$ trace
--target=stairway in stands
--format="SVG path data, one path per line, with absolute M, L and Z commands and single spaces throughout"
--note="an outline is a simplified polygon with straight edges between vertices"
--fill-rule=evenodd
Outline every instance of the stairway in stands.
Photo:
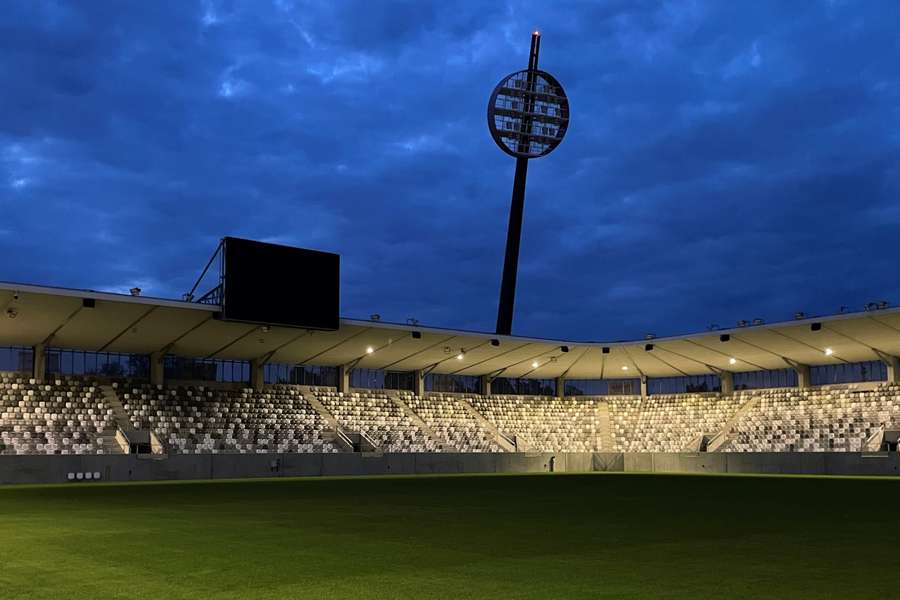
M 609 408 L 609 404 L 605 401 L 598 402 L 597 413 L 597 424 L 600 430 L 598 436 L 600 440 L 600 449 L 604 452 L 611 452 L 615 451 L 614 442 L 612 435 L 612 425 Z
M 131 421 L 122 405 L 118 395 L 111 385 L 99 385 L 104 401 L 113 411 L 113 417 L 116 423 L 118 429 L 120 429 L 127 435 L 135 430 Z M 117 428 L 111 428 L 103 432 L 99 437 L 103 442 L 104 453 L 125 453 L 126 449 L 121 445 L 117 439 Z
M 385 390 L 390 398 L 404 413 L 410 420 L 415 425 L 430 438 L 441 445 L 441 450 L 445 452 L 459 452 L 458 448 L 444 441 L 418 416 L 400 396 L 396 391 Z
M 707 447 L 707 452 L 722 452 L 727 451 L 732 439 L 732 433 L 738 422 L 752 410 L 760 400 L 759 396 L 753 395 L 728 419 L 720 431 L 709 440 Z
M 325 441 L 331 442 L 334 446 L 342 451 L 349 452 L 353 452 L 353 444 L 347 435 L 341 428 L 337 420 L 331 412 L 327 410 L 324 406 L 317 398 L 315 393 L 310 390 L 307 386 L 300 386 L 299 389 L 304 399 L 322 418 L 325 422 L 328 428 L 322 434 Z
M 516 444 L 502 433 L 499 430 L 496 426 L 487 419 L 463 397 L 459 396 L 457 399 L 462 405 L 476 420 L 483 429 L 491 433 L 494 437 L 495 442 L 506 452 L 517 452 Z

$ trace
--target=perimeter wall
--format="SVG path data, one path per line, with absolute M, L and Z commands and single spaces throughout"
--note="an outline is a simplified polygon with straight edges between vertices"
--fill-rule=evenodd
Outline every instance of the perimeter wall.
M 0 456 L 0 484 L 33 483 L 67 483 L 69 473 L 99 473 L 101 481 L 123 482 L 128 481 L 189 480 L 267 477 L 409 474 L 483 473 L 535 473 L 553 470 L 560 472 L 732 473 L 758 473 L 832 475 L 900 475 L 900 453 L 564 453 L 557 454 L 543 453 L 340 453 L 336 454 L 228 454 L 174 455 L 164 458 L 147 458 L 134 455 L 64 456 Z

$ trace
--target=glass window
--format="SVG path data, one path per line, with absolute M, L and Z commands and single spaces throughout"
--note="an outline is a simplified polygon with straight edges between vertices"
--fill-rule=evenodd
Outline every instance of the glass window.
M 868 361 L 855 363 L 815 366 L 810 369 L 811 385 L 823 385 L 875 381 L 885 381 L 887 377 L 886 366 L 880 361 Z
M 0 347 L 0 371 L 10 372 L 31 373 L 33 368 L 33 348 L 16 346 L 9 347 Z

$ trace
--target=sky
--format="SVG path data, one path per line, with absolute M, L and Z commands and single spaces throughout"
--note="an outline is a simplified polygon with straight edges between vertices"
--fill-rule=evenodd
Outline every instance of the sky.
M 529 164 L 514 334 L 580 340 L 620 340 L 694 332 L 760 317 L 770 323 L 791 318 L 796 311 L 823 315 L 881 300 L 900 303 L 897 251 L 900 237 L 900 3 L 893 1 L 718 1 L 490 2 L 233 0 L 129 2 L 5 0 L 0 24 L 0 280 L 124 292 L 137 285 L 147 295 L 176 298 L 188 291 L 222 236 L 231 235 L 329 251 L 342 255 L 342 316 L 402 322 L 413 317 L 424 325 L 490 331 L 494 329 L 515 160 L 498 150 L 488 133 L 485 115 L 490 91 L 504 75 L 526 67 L 531 30 L 542 32 L 541 67 L 558 77 L 570 100 L 571 120 L 566 138 L 554 152 Z

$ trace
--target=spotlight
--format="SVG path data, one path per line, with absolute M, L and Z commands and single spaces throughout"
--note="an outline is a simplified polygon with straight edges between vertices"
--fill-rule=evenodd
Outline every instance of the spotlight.
M 603 347 L 602 350 L 602 354 L 609 354 L 610 352 L 610 348 L 608 347 Z
M 462 361 L 464 358 L 464 352 L 461 351 L 456 357 L 457 360 Z
M 491 345 L 495 347 L 500 346 L 500 340 L 498 339 L 491 339 L 490 342 Z
M 267 333 L 271 331 L 271 327 L 267 325 L 261 327 L 261 331 L 264 333 Z
M 621 368 L 622 371 L 628 371 L 629 369 L 630 368 L 626 365 L 623 365 Z
M 825 348 L 824 353 L 826 356 L 830 356 L 833 355 L 834 352 L 832 348 L 828 347 L 829 348 Z
M 819 331 L 822 329 L 822 325 L 819 321 L 814 323 L 810 324 L 810 330 L 816 332 L 814 331 Z
M 561 346 L 560 349 L 560 351 L 564 353 L 568 353 L 569 351 L 569 347 L 567 346 Z
M 737 361 L 734 357 L 730 357 L 732 358 L 729 358 L 729 363 L 730 365 L 734 365 L 738 362 Z
M 726 342 L 730 341 L 730 334 L 721 334 L 719 338 L 720 340 L 720 342 Z
M 376 313 L 369 316 L 371 321 L 376 321 L 376 322 L 381 320 L 381 315 Z
M 645 351 L 649 352 L 653 350 L 654 348 L 654 344 L 645 344 Z
M 797 320 L 802 320 L 806 318 L 806 313 L 801 311 L 799 311 L 794 313 L 794 319 Z
M 412 334 L 411 333 L 413 339 L 421 339 L 422 337 L 422 333 L 419 331 L 413 331 Z
M 532 362 L 532 367 L 533 369 L 537 369 L 539 366 L 539 362 L 536 360 Z
M 375 353 L 374 352 L 374 348 L 372 346 L 368 346 L 366 349 L 366 353 L 369 354 Z
M 653 333 L 649 333 L 645 335 L 645 339 L 647 340 L 651 340 L 656 338 L 656 335 Z
M 140 287 L 134 287 L 129 290 L 131 295 L 132 296 L 136 297 L 140 296 L 142 291 Z

